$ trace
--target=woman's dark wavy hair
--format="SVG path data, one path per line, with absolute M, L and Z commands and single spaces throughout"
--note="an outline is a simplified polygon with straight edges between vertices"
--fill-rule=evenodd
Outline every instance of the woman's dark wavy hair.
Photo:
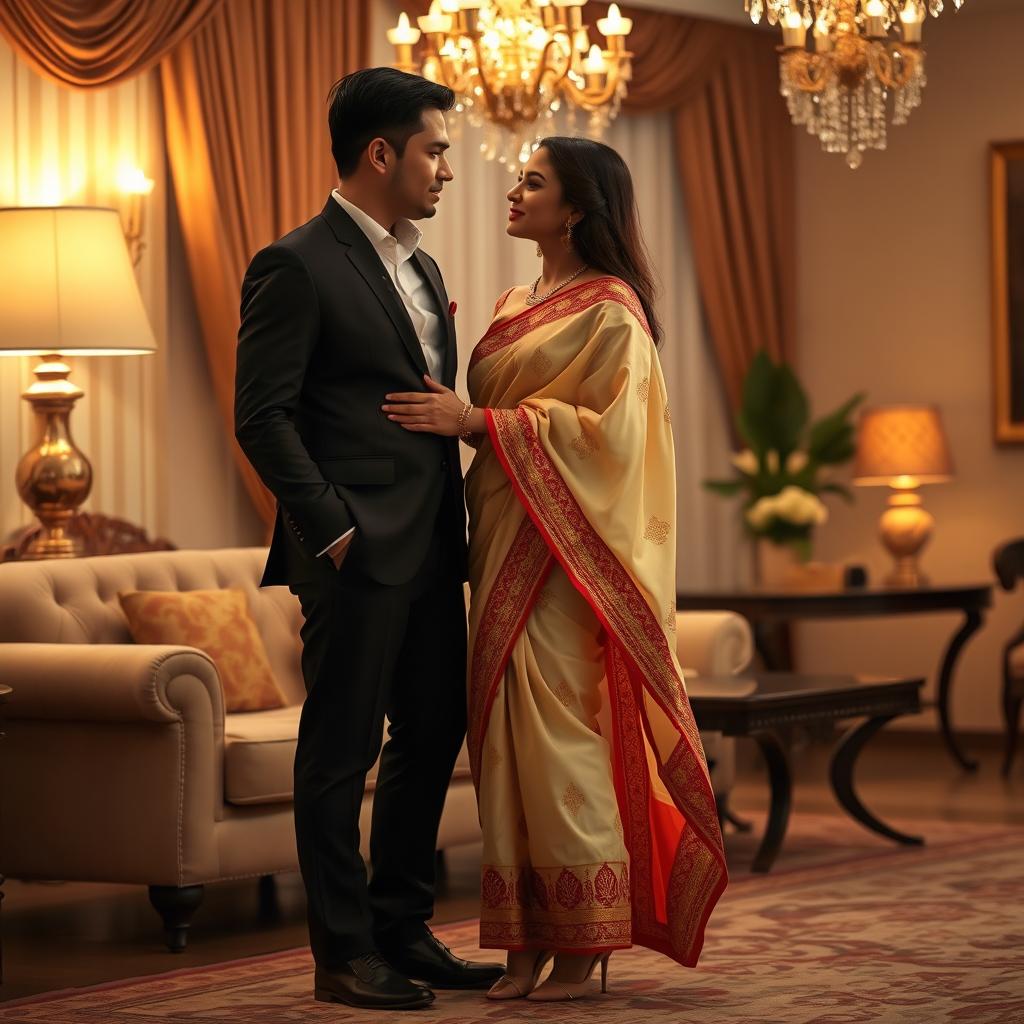
M 583 215 L 572 231 L 573 246 L 583 262 L 593 268 L 622 279 L 637 293 L 656 344 L 660 344 L 662 332 L 654 304 L 656 289 L 648 255 L 640 227 L 631 175 L 625 162 L 613 148 L 595 141 L 576 137 L 553 136 L 542 139 L 539 146 L 544 148 L 561 185 L 565 200 Z

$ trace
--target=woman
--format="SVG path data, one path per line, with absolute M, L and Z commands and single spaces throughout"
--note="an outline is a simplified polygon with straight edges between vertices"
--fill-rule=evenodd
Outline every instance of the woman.
M 469 740 L 484 839 L 480 946 L 508 950 L 507 974 L 489 993 L 490 998 L 579 999 L 598 961 L 604 990 L 610 952 L 639 942 L 687 966 L 697 963 L 707 918 L 727 882 L 721 839 L 707 768 L 675 655 L 675 492 L 673 444 L 665 388 L 655 347 L 660 335 L 628 168 L 613 149 L 590 140 L 556 137 L 542 141 L 509 194 L 508 235 L 536 241 L 544 266 L 533 286 L 512 288 L 498 300 L 492 324 L 472 355 L 468 377 L 471 405 L 427 378 L 429 393 L 388 395 L 387 414 L 408 430 L 460 435 L 479 449 L 466 480 L 470 525 L 470 646 Z M 555 965 L 539 988 L 540 973 L 552 955 Z

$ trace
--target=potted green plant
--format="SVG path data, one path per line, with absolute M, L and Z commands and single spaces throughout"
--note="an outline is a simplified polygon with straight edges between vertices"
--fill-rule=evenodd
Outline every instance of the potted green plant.
M 741 407 L 735 418 L 737 434 L 748 446 L 731 457 L 736 474 L 732 479 L 705 480 L 706 489 L 727 497 L 742 497 L 742 519 L 746 532 L 755 539 L 801 563 L 810 560 L 814 529 L 828 520 L 828 511 L 821 496 L 834 493 L 852 502 L 852 492 L 827 477 L 830 470 L 850 460 L 855 452 L 855 428 L 850 415 L 865 397 L 858 393 L 821 419 L 811 423 L 808 399 L 793 370 L 784 362 L 776 364 L 763 350 L 754 357 L 744 381 Z M 773 552 L 762 552 L 762 562 Z

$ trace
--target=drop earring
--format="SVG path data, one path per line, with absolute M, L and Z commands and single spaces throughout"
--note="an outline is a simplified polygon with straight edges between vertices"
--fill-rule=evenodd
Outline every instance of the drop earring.
M 536 254 L 538 258 L 543 258 L 543 251 L 538 241 L 536 248 Z
M 572 242 L 572 231 L 573 225 L 570 217 L 566 220 L 565 232 L 561 239 L 566 249 L 571 251 L 573 247 Z

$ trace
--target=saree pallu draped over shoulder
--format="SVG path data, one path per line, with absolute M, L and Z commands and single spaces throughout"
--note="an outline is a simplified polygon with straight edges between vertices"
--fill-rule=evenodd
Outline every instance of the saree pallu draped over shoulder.
M 473 353 L 469 371 L 470 400 L 486 410 L 489 440 L 482 443 L 467 477 L 473 598 L 470 617 L 469 749 L 484 820 L 490 773 L 505 759 L 496 748 L 515 687 L 529 674 L 545 674 L 544 622 L 563 605 L 552 649 L 581 622 L 584 654 L 565 659 L 589 673 L 587 626 L 573 600 L 593 618 L 599 661 L 592 717 L 584 708 L 568 726 L 602 738 L 615 800 L 608 808 L 629 864 L 592 859 L 581 868 L 536 863 L 531 834 L 527 842 L 535 863 L 484 866 L 482 943 L 505 948 L 541 947 L 598 950 L 639 943 L 692 967 L 699 957 L 707 921 L 728 880 L 714 795 L 675 649 L 675 479 L 673 442 L 663 374 L 641 305 L 630 287 L 607 276 L 576 286 L 517 316 L 495 320 Z M 552 777 L 552 763 L 520 754 L 516 769 L 523 791 Z M 559 702 L 577 708 L 586 699 L 562 678 L 548 682 Z M 574 812 L 572 842 L 588 827 L 578 811 L 587 787 L 573 800 L 570 787 L 560 801 Z M 562 712 L 542 694 L 536 703 L 538 722 Z M 522 819 L 505 823 L 510 832 L 530 830 Z

